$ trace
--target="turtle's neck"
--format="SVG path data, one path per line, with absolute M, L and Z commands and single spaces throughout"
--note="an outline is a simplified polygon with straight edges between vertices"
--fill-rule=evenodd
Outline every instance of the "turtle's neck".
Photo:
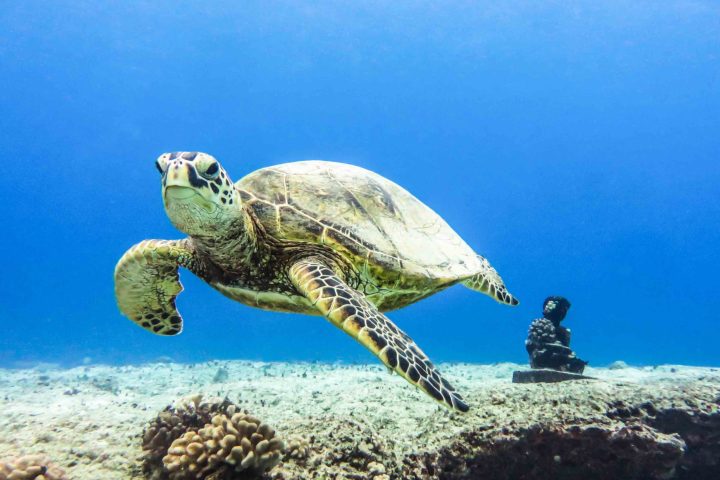
M 191 235 L 191 240 L 200 257 L 209 260 L 225 276 L 232 277 L 242 273 L 250 265 L 257 265 L 262 259 L 267 257 L 267 248 L 258 237 L 257 225 L 249 214 L 244 209 L 240 209 L 240 214 L 227 222 L 227 226 L 210 235 Z

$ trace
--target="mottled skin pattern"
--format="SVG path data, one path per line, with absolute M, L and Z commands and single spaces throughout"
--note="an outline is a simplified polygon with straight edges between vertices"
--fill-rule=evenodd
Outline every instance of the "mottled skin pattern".
M 367 170 L 344 164 L 316 161 L 296 162 L 258 170 L 234 184 L 213 156 L 195 152 L 164 153 L 156 162 L 162 177 L 163 202 L 171 222 L 190 237 L 182 240 L 147 240 L 132 247 L 119 261 L 115 271 L 115 290 L 120 310 L 140 326 L 160 335 L 177 335 L 182 329 L 182 319 L 175 306 L 175 298 L 182 288 L 178 278 L 178 267 L 185 267 L 230 298 L 252 306 L 271 310 L 321 314 L 372 351 L 390 368 L 443 404 L 461 411 L 468 410 L 465 403 L 411 339 L 380 312 L 400 308 L 457 283 L 489 295 L 502 303 L 517 305 L 490 263 L 471 249 L 437 214 L 396 184 Z

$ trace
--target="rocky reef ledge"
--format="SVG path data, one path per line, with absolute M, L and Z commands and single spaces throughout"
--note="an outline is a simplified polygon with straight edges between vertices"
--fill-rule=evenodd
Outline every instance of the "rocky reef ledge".
M 226 398 L 274 427 L 286 446 L 281 463 L 263 476 L 268 479 L 548 479 L 720 479 L 720 369 L 674 366 L 609 369 L 589 368 L 584 373 L 598 379 L 545 384 L 512 384 L 512 371 L 523 367 L 513 364 L 483 365 L 447 364 L 441 366 L 447 378 L 463 392 L 472 409 L 467 414 L 451 413 L 379 366 L 226 361 L 197 364 L 159 363 L 128 367 L 85 366 L 72 369 L 42 368 L 0 371 L 0 460 L 42 453 L 66 472 L 66 478 L 80 480 L 143 479 L 142 431 L 167 405 L 193 394 Z

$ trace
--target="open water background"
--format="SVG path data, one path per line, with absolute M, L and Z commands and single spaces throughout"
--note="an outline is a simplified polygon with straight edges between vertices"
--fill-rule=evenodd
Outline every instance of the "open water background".
M 109 2 L 57 0 L 0 3 L 0 136 L 2 175 L 0 186 L 0 366 L 13 366 L 44 362 L 142 362 L 165 356 L 181 362 L 228 358 L 373 362 L 373 356 L 320 318 L 260 311 L 231 302 L 185 272 L 179 305 L 187 324 L 178 338 L 155 337 L 122 317 L 115 307 L 111 272 L 125 249 L 144 238 L 179 238 L 163 211 L 154 159 L 164 151 L 199 150 L 216 155 L 235 180 L 262 166 L 313 158 L 353 163 L 375 171 L 404 186 L 445 218 L 479 252 L 488 257 L 523 304 L 513 310 L 459 286 L 391 315 L 435 361 L 489 362 L 526 360 L 523 343 L 530 321 L 540 313 L 542 300 L 549 294 L 566 295 L 573 303 L 567 324 L 574 332 L 573 347 L 594 366 L 620 359 L 633 363 L 720 364 L 718 275 L 720 262 L 720 5 L 715 1 L 445 2 L 205 2 L 145 1 Z

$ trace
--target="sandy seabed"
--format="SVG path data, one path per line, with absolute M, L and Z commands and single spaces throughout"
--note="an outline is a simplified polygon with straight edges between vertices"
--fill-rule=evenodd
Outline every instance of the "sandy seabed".
M 241 361 L 214 361 L 197 364 L 157 363 L 134 366 L 89 365 L 70 369 L 42 368 L 0 370 L 0 459 L 41 452 L 65 470 L 69 479 L 88 480 L 144 479 L 141 466 L 143 429 L 164 407 L 192 394 L 228 399 L 275 428 L 279 437 L 306 438 L 312 450 L 304 461 L 286 460 L 266 475 L 270 478 L 366 478 L 379 480 L 397 478 L 609 478 L 603 475 L 623 475 L 627 478 L 700 478 L 720 471 L 720 432 L 717 403 L 720 397 L 720 369 L 680 366 L 632 367 L 615 369 L 588 368 L 585 373 L 598 379 L 548 384 L 512 384 L 512 372 L 525 366 L 504 363 L 492 365 L 442 364 L 438 367 L 472 407 L 466 415 L 449 411 L 380 366 L 307 363 L 264 363 Z M 640 452 L 613 464 L 630 447 Z

